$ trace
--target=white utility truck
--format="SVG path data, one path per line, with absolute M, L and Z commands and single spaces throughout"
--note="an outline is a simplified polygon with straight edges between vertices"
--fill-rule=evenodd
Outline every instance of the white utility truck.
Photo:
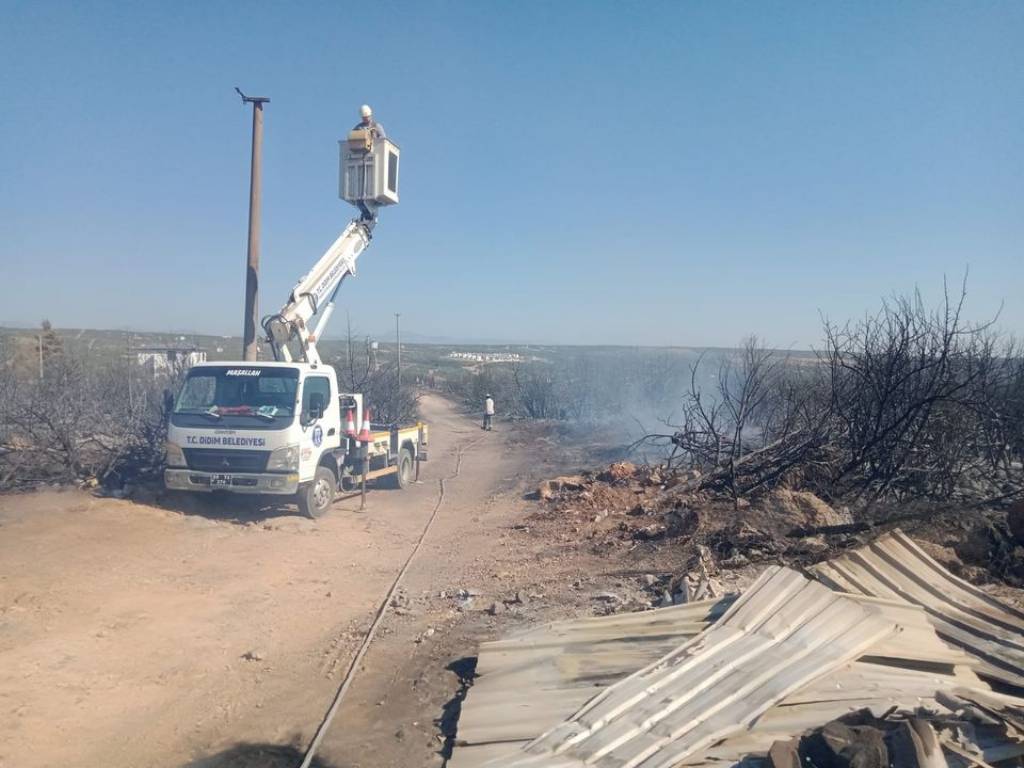
M 355 482 L 389 475 L 400 489 L 408 485 L 426 457 L 427 427 L 422 422 L 406 426 L 369 424 L 368 408 L 361 393 L 340 393 L 335 368 L 321 361 L 316 345 L 333 311 L 335 295 L 346 277 L 355 273 L 356 260 L 370 242 L 379 207 L 397 204 L 399 147 L 375 131 L 355 129 L 340 144 L 340 197 L 361 211 L 314 266 L 296 285 L 280 312 L 264 319 L 263 326 L 276 361 L 203 363 L 190 368 L 169 418 L 165 484 L 170 491 L 223 492 L 292 496 L 305 514 L 315 518 L 326 512 L 339 490 L 351 488 Z M 309 325 L 317 317 L 315 330 Z

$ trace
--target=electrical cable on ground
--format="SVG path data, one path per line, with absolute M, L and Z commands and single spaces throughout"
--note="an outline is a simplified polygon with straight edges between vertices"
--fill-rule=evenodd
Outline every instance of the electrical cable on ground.
M 305 753 L 299 768 L 309 768 L 322 741 L 354 677 L 354 672 L 366 653 L 388 608 L 410 565 L 414 559 L 441 509 L 445 496 L 445 482 L 459 477 L 464 453 L 484 438 L 481 437 L 457 449 L 455 470 L 451 476 L 439 479 L 439 495 L 435 506 L 413 549 L 395 578 L 384 599 L 378 608 L 371 624 L 358 650 L 350 663 L 330 705 Z

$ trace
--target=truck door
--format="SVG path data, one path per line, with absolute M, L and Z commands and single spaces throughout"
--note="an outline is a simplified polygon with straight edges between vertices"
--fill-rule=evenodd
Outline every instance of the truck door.
M 304 378 L 300 416 L 302 435 L 300 450 L 300 474 L 304 481 L 312 476 L 323 452 L 336 447 L 340 444 L 340 419 L 337 393 L 333 391 L 330 378 L 322 375 L 311 375 Z

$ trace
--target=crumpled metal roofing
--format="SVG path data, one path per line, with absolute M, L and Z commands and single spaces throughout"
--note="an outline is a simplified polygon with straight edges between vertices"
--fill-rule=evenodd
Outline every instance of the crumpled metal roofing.
M 536 627 L 504 639 L 481 644 L 475 673 L 477 677 L 464 700 L 458 726 L 459 743 L 470 744 L 531 740 L 584 705 L 598 691 L 641 669 L 707 628 L 724 614 L 736 597 L 728 597 L 663 608 L 654 612 L 625 613 L 557 622 Z
M 1012 687 L 1017 692 L 1024 692 L 1024 614 L 947 571 L 901 531 L 896 530 L 863 547 L 813 567 L 811 571 L 816 578 L 836 590 L 903 601 L 920 606 L 927 612 L 937 632 L 944 640 L 967 651 L 979 676 L 994 684 Z
M 1024 712 L 1024 699 L 995 694 L 974 672 L 995 683 L 1010 683 L 1024 674 L 1015 659 L 1024 648 L 1024 615 L 950 574 L 899 532 L 814 569 L 819 585 L 786 568 L 771 568 L 730 608 L 728 599 L 641 613 L 556 623 L 481 648 L 477 681 L 466 698 L 450 768 L 579 768 L 663 768 L 734 765 L 784 739 L 863 706 L 879 714 L 893 706 L 905 711 L 923 706 L 940 711 L 954 691 L 970 700 L 993 702 L 1007 712 Z M 981 759 L 1020 755 L 1024 748 L 1018 741 L 1005 739 L 988 744 L 968 743 Z M 958 745 L 947 745 L 949 765 L 965 765 L 971 761 L 957 755 Z
M 783 567 L 768 568 L 711 628 L 632 675 L 602 691 L 573 716 L 530 743 L 516 759 L 502 759 L 499 764 L 513 768 L 597 765 L 601 768 L 671 768 L 690 755 L 748 727 L 761 714 L 808 683 L 848 663 L 883 638 L 898 631 L 897 625 L 879 613 Z

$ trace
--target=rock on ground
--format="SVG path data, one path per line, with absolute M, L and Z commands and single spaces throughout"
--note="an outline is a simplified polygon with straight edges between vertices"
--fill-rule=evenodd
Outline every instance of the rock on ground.
M 544 481 L 539 484 L 537 491 L 538 498 L 542 500 L 549 500 L 556 497 L 560 493 L 564 491 L 578 491 L 583 490 L 586 481 L 582 476 L 562 476 Z
M 778 523 L 783 523 L 795 528 L 811 528 L 852 524 L 852 517 L 848 511 L 837 511 L 812 493 L 804 491 L 794 491 L 783 489 L 777 489 L 758 501 L 766 516 L 772 518 Z

